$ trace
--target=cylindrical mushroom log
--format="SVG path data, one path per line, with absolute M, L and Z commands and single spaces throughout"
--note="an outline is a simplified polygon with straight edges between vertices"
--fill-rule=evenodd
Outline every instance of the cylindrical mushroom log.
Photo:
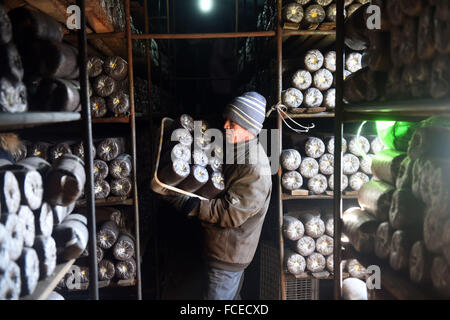
M 315 241 L 312 237 L 308 236 L 304 236 L 295 242 L 295 248 L 298 253 L 305 257 L 306 257 L 314 253 L 315 249 Z
M 409 257 L 409 272 L 410 278 L 413 282 L 423 284 L 430 282 L 431 278 L 431 262 L 432 264 L 431 255 L 427 251 L 423 242 L 422 241 L 418 241 L 413 244 Z
M 102 140 L 97 146 L 97 156 L 102 160 L 107 162 L 113 160 L 123 153 L 125 148 L 125 143 L 123 138 L 109 138 Z
M 21 253 L 23 248 L 24 238 L 24 224 L 22 220 L 15 214 L 2 214 L 1 219 L 6 229 L 10 236 L 4 239 L 3 241 L 8 240 L 9 244 L 7 244 L 8 253 L 10 260 L 14 261 L 18 259 Z
M 7 266 L 10 261 L 9 256 L 11 241 L 10 242 L 11 235 L 10 233 L 3 224 L 0 224 L 0 270 L 4 270 Z
M 364 173 L 368 175 L 371 175 L 372 173 L 371 167 L 372 163 L 372 160 L 374 156 L 373 154 L 368 154 L 360 159 L 360 170 Z
M 80 95 L 78 87 L 73 82 L 62 79 L 42 79 L 40 82 L 36 92 L 33 96 L 32 105 L 30 109 L 41 111 L 54 111 L 75 112 L 80 104 Z
M 404 269 L 408 269 L 409 265 L 409 255 L 411 247 L 413 243 L 411 238 L 404 230 L 398 230 L 393 233 L 391 241 L 391 249 L 389 257 L 389 264 L 395 271 L 399 271 Z
M 319 173 L 319 165 L 316 159 L 309 157 L 305 157 L 307 158 L 304 158 L 300 165 L 299 171 L 300 171 L 302 177 L 306 178 L 308 179 L 313 177 Z
M 132 182 L 130 178 L 126 177 L 127 178 L 113 179 L 110 182 L 110 190 L 111 194 L 116 196 L 123 197 L 127 197 L 131 192 L 133 188 Z
M 324 175 L 320 174 L 318 174 L 308 180 L 308 189 L 313 193 L 319 195 L 319 194 L 323 194 L 327 189 L 327 179 Z
M 21 290 L 21 279 L 20 268 L 15 262 L 11 261 L 3 271 L 2 269 L 2 277 L 0 277 L 0 300 L 18 300 Z
M 177 187 L 185 191 L 190 192 L 194 192 L 198 190 L 207 183 L 209 179 L 209 175 L 206 169 L 203 167 L 196 165 L 191 166 L 191 171 L 187 177 L 187 178 L 177 185 Z
M 346 57 L 345 64 L 346 70 L 350 71 L 350 72 L 354 73 L 361 69 L 362 69 L 362 54 L 358 52 L 352 52 Z
M 0 5 L 0 45 L 2 45 L 6 44 L 10 42 L 12 38 L 12 25 L 10 19 L 3 6 L 4 5 Z
M 303 179 L 300 173 L 296 171 L 288 171 L 283 174 L 281 183 L 282 183 L 283 188 L 289 191 L 296 190 L 300 189 L 303 184 Z
M 325 232 L 328 236 L 333 237 L 334 233 L 334 219 L 333 215 L 326 215 L 323 220 L 324 220 L 325 226 Z
M 333 136 L 326 138 L 325 143 L 326 141 L 327 151 L 327 152 L 334 155 L 334 148 L 335 140 L 334 136 Z M 345 153 L 347 150 L 347 140 L 344 138 L 342 138 L 342 153 Z
M 63 38 L 63 33 L 61 25 L 54 19 L 39 10 L 32 10 L 21 7 L 10 11 L 9 14 L 13 28 L 15 40 L 32 38 L 37 39 L 53 40 L 61 42 Z
M 100 262 L 98 266 L 98 278 L 100 281 L 111 280 L 114 276 L 116 272 L 114 264 L 112 261 L 105 259 L 101 261 Z
M 396 182 L 396 188 L 399 189 L 411 189 L 412 183 L 412 175 L 413 163 L 414 163 L 409 157 L 405 157 L 403 161 L 401 163 L 398 172 Z
M 111 176 L 117 179 L 128 177 L 131 174 L 132 166 L 131 156 L 127 154 L 121 154 L 115 159 L 110 162 L 109 167 L 109 172 Z
M 162 159 L 161 160 L 162 163 L 166 163 L 169 161 L 174 161 L 177 159 L 179 159 L 185 162 L 191 163 L 191 161 L 192 155 L 190 146 L 187 146 L 181 143 L 177 143 L 170 151 L 163 155 Z
M 323 99 L 323 95 L 321 91 L 316 88 L 308 88 L 304 93 L 304 103 L 305 107 L 310 108 L 318 108 L 322 105 Z
M 19 210 L 18 215 L 18 217 L 22 222 L 24 226 L 23 232 L 23 236 L 24 246 L 28 247 L 32 247 L 33 246 L 36 233 L 35 232 L 35 217 L 33 213 L 28 206 L 22 205 Z
M 111 191 L 111 187 L 109 183 L 105 180 L 98 179 L 94 181 L 94 191 L 95 199 L 106 199 L 109 195 Z
M 108 249 L 112 247 L 115 243 L 117 240 L 119 235 L 119 231 L 118 227 L 116 223 L 112 221 L 107 221 L 102 224 L 102 225 L 97 235 L 97 241 L 100 248 L 104 249 Z
M 52 210 L 53 212 L 53 219 L 54 225 L 56 225 L 62 223 L 65 218 L 70 214 L 71 214 L 73 210 L 75 207 L 75 202 L 68 206 L 53 206 Z
M 41 235 L 47 237 L 52 235 L 53 227 L 54 223 L 53 216 L 53 212 L 51 207 L 49 203 L 45 202 L 44 202 L 40 208 L 36 210 L 34 210 L 35 222 L 35 229 L 36 235 Z
M 100 57 L 96 57 L 94 56 L 89 58 L 87 63 L 88 73 L 89 78 L 93 78 L 99 76 L 103 71 L 103 66 L 104 62 Z
M 325 145 L 323 141 L 319 138 L 313 137 L 311 137 L 307 139 L 304 147 L 304 151 L 307 156 L 313 158 L 320 158 L 325 152 Z
M 130 260 L 128 259 L 132 258 L 135 252 L 135 247 L 134 240 L 129 236 L 125 234 L 121 234 L 113 248 L 113 254 L 115 258 L 121 261 Z
M 432 157 L 445 158 L 450 157 L 450 148 L 442 147 L 447 145 L 450 138 L 450 128 L 442 127 L 437 127 L 425 126 L 417 129 L 413 135 L 409 145 L 408 152 L 408 156 L 413 160 L 419 158 L 428 157 Z
M 333 84 L 333 74 L 328 70 L 324 68 L 322 68 L 315 72 L 313 78 L 313 82 L 315 87 L 321 91 L 325 91 L 329 89 L 330 89 Z
M 42 158 L 45 160 L 47 160 L 48 155 L 48 151 L 51 146 L 52 145 L 46 142 L 38 142 L 33 144 L 32 144 L 30 148 L 27 153 L 30 157 L 33 156 Z
M 314 72 L 319 70 L 323 66 L 324 62 L 324 57 L 322 53 L 318 50 L 317 49 L 314 49 L 310 50 L 305 54 L 304 61 L 305 66 L 309 72 Z
M 365 154 L 369 153 L 370 148 L 370 144 L 367 138 L 363 136 L 360 136 L 358 140 L 356 135 L 353 138 L 352 136 L 348 143 L 348 151 L 353 154 L 357 156 L 362 156 Z
M 23 77 L 24 71 L 21 58 L 19 53 L 14 43 L 10 43 L 5 45 L 0 45 L 0 60 L 1 58 L 0 67 L 0 73 L 4 77 L 8 78 L 13 84 L 17 82 L 22 81 Z
M 326 266 L 326 260 L 324 256 L 322 254 L 318 253 L 313 253 L 307 257 L 306 262 L 306 268 L 313 273 L 320 272 L 324 270 Z
M 173 129 L 179 128 L 183 128 L 187 130 L 192 133 L 194 130 L 194 118 L 187 114 L 182 114 L 179 118 L 178 117 L 174 123 L 174 127 Z
M 294 241 L 298 240 L 304 236 L 304 234 L 305 230 L 302 222 L 298 219 L 292 216 L 287 215 L 283 215 L 283 233 L 286 239 L 292 240 Z
M 294 275 L 298 275 L 304 272 L 306 267 L 306 262 L 305 258 L 301 255 L 287 248 L 285 248 L 284 257 L 285 262 L 285 266 L 288 272 Z
M 305 90 L 311 87 L 312 83 L 312 76 L 310 72 L 305 70 L 297 70 L 299 71 L 295 72 L 292 78 L 291 83 L 292 81 L 292 86 L 299 90 Z
M 303 94 L 299 89 L 295 88 L 290 88 L 282 92 L 282 101 L 285 106 L 289 108 L 294 109 L 300 107 L 303 102 Z
M 15 169 L 11 170 L 17 178 L 21 192 L 21 203 L 29 206 L 33 210 L 38 209 L 41 205 L 43 197 L 44 190 L 43 189 L 43 182 L 41 174 L 35 170 L 29 170 L 25 168 L 20 169 Z
M 301 156 L 299 152 L 297 150 L 293 149 L 286 149 L 282 151 L 280 158 L 281 165 L 283 169 L 290 171 L 297 170 L 299 167 L 301 163 Z
M 116 276 L 118 279 L 125 280 L 133 279 L 135 277 L 136 273 L 136 264 L 135 259 L 131 258 L 123 261 L 116 262 L 115 266 L 116 272 Z
M 406 154 L 402 152 L 395 151 L 395 150 L 386 149 L 381 151 L 374 156 L 372 160 L 372 171 L 374 176 L 383 181 L 389 183 L 393 185 L 396 183 L 396 179 L 398 174 L 401 163 L 406 156 Z
M 193 141 L 193 138 L 191 134 L 188 129 L 182 128 L 178 128 L 173 131 L 171 135 L 171 141 L 173 141 L 177 143 L 181 143 L 183 145 L 190 147 Z
M 215 171 L 210 174 L 210 178 L 206 184 L 197 191 L 195 192 L 199 195 L 204 197 L 208 199 L 213 199 L 216 197 L 225 189 L 224 176 L 220 171 Z
M 347 266 L 348 271 L 351 277 L 357 278 L 360 279 L 365 280 L 366 274 L 367 276 L 367 271 L 365 267 L 359 263 L 359 261 L 355 259 L 352 259 L 348 261 Z
M 39 277 L 39 260 L 37 254 L 35 250 L 31 248 L 24 248 L 21 255 L 18 260 L 18 266 L 20 267 L 21 285 L 21 291 L 20 295 L 23 296 L 28 295 L 33 293 L 38 283 Z
M 370 151 L 374 154 L 376 154 L 381 151 L 385 148 L 384 144 L 381 139 L 377 136 L 374 137 L 373 136 L 370 142 Z
M 427 250 L 433 253 L 439 254 L 443 247 L 443 236 L 444 232 L 445 218 L 433 212 L 433 209 L 428 209 L 425 216 L 423 230 L 423 239 Z
M 96 95 L 102 97 L 107 97 L 114 93 L 116 90 L 117 86 L 117 82 L 112 78 L 108 76 L 103 74 L 95 78 L 93 82 L 93 90 Z
M 55 269 L 56 265 L 56 245 L 55 240 L 51 237 L 37 236 L 33 247 L 38 255 L 39 261 L 39 267 L 40 273 L 39 280 L 45 279 L 51 275 Z
M 128 64 L 125 60 L 118 56 L 113 56 L 115 57 L 107 57 L 104 62 L 103 68 L 105 73 L 115 80 L 122 80 L 127 76 L 128 72 Z
M 294 23 L 300 23 L 303 19 L 304 12 L 303 11 L 303 7 L 299 4 L 294 2 L 286 5 L 283 8 L 282 16 L 284 21 Z
M 115 114 L 120 115 L 126 114 L 130 109 L 130 102 L 128 94 L 122 91 L 121 91 L 111 94 L 106 100 L 107 106 L 109 111 Z
M 360 165 L 360 161 L 358 157 L 352 154 L 348 153 L 344 155 L 342 159 L 342 169 L 344 174 L 349 175 L 356 173 L 358 170 Z
M 362 209 L 368 212 L 373 215 L 380 221 L 384 221 L 388 220 L 389 216 L 389 211 L 394 188 L 390 185 L 381 181 L 371 180 L 362 186 L 358 193 L 358 202 Z
M 70 146 L 66 143 L 58 143 L 50 148 L 49 150 L 48 157 L 48 161 L 51 163 L 60 158 L 65 154 L 72 154 L 72 152 Z
M 14 174 L 10 171 L 2 171 L 0 174 L 0 190 L 1 194 L 0 199 L 1 209 L 2 213 L 16 213 L 19 209 L 21 201 L 21 194 L 18 182 Z
M 319 5 L 309 5 L 305 10 L 304 15 L 304 19 L 307 23 L 314 24 L 318 24 L 324 21 L 326 17 L 326 13 L 323 7 Z
M 97 159 L 93 161 L 94 167 L 94 179 L 96 179 L 105 180 L 109 173 L 109 168 L 108 164 L 105 161 Z
M 389 257 L 390 251 L 390 247 L 392 239 L 392 235 L 394 231 L 390 225 L 388 221 L 384 222 L 379 225 L 375 235 L 375 244 L 374 248 L 375 254 L 378 258 L 382 259 L 386 259 Z
M 71 204 L 77 200 L 82 194 L 86 180 L 86 176 L 84 168 L 84 162 L 79 158 L 73 155 L 64 154 L 61 158 L 57 159 L 48 173 L 46 179 L 46 193 L 45 198 L 53 206 L 57 205 L 66 206 Z
M 161 181 L 166 184 L 174 186 L 178 184 L 189 176 L 191 170 L 189 165 L 187 162 L 180 159 L 178 159 L 162 167 L 159 171 L 158 176 Z
M 195 165 L 199 165 L 203 167 L 205 167 L 208 165 L 209 161 L 207 154 L 203 150 L 195 149 L 192 153 L 192 163 Z
M 410 190 L 398 189 L 394 191 L 389 212 L 389 221 L 391 225 L 394 229 L 402 229 L 407 230 L 412 233 L 420 235 L 422 233 L 423 227 L 422 229 L 424 218 L 423 209 L 423 204 L 418 200 L 413 195 Z
M 326 91 L 323 96 L 323 102 L 324 106 L 328 109 L 333 109 L 335 108 L 336 96 L 336 90 L 335 88 L 331 88 Z
M 91 114 L 93 118 L 100 118 L 106 115 L 107 111 L 108 111 L 105 99 L 103 97 L 95 96 L 91 96 L 90 98 Z
M 367 212 L 356 207 L 345 210 L 343 217 L 343 231 L 345 235 L 349 238 L 352 245 L 358 252 L 363 253 L 372 253 L 374 248 L 374 236 L 373 236 L 377 229 L 379 224 L 374 217 Z
M 445 260 L 445 259 L 439 256 L 434 258 L 432 263 L 431 272 L 431 277 L 434 289 L 435 288 L 447 297 L 450 297 L 450 280 L 449 282 L 450 274 L 450 266 Z
M 369 176 L 362 172 L 357 172 L 353 174 L 348 178 L 348 183 L 350 187 L 353 191 L 359 191 L 362 187 L 365 184 L 370 181 Z
M 308 213 L 306 214 L 302 214 L 299 218 L 302 223 L 303 223 L 305 230 L 305 234 L 313 238 L 318 238 L 322 236 L 325 232 L 325 226 L 324 222 L 320 219 L 320 216 L 315 215 Z
M 341 177 L 341 191 L 344 191 L 348 186 L 348 178 L 344 173 Z M 334 191 L 334 173 L 328 177 L 328 185 L 332 191 L 333 189 Z
M 321 254 L 325 256 L 327 256 L 333 253 L 333 238 L 327 235 L 323 235 L 317 239 L 316 242 L 316 251 Z
M 17 164 L 25 167 L 30 169 L 31 170 L 35 170 L 39 172 L 43 178 L 46 176 L 47 172 L 51 167 L 51 165 L 45 160 L 39 157 L 31 156 L 17 162 Z
M 334 51 L 330 51 L 326 53 L 324 57 L 324 67 L 330 71 L 333 72 L 337 71 L 336 70 L 336 52 Z
M 66 220 L 58 226 L 56 226 L 54 231 L 53 236 L 55 240 L 57 249 L 57 253 L 59 260 L 67 261 L 78 258 L 83 252 L 86 249 L 88 241 L 88 231 L 87 226 L 82 222 L 78 220 Z
M 321 173 L 325 175 L 329 175 L 333 174 L 334 170 L 334 155 L 332 154 L 326 153 L 320 157 L 319 162 L 319 169 Z
M 21 82 L 17 82 L 15 85 L 6 78 L 0 78 L 0 111 L 12 113 L 19 113 L 27 111 L 28 106 L 27 101 L 27 91 L 25 85 Z

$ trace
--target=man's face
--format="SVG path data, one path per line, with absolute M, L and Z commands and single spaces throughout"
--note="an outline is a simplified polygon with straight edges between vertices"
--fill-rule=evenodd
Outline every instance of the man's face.
M 234 122 L 229 120 L 226 120 L 224 127 L 226 134 L 226 138 L 227 142 L 231 144 L 235 144 L 253 139 L 254 135 L 247 130 L 241 127 L 241 126 Z

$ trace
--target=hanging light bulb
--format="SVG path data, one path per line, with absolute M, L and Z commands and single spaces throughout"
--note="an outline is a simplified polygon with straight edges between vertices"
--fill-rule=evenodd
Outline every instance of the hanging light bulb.
M 205 12 L 209 12 L 211 10 L 212 6 L 212 0 L 200 0 L 199 4 L 200 6 L 201 11 Z

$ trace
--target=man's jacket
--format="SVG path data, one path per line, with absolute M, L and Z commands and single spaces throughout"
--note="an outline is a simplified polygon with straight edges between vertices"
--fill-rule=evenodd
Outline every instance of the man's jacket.
M 202 222 L 204 229 L 204 254 L 209 265 L 218 268 L 231 271 L 239 271 L 245 269 L 253 259 L 259 240 L 262 227 L 269 205 L 272 187 L 270 164 L 263 147 L 255 139 L 246 143 L 244 148 L 234 148 L 234 164 L 224 164 L 225 189 L 218 198 L 211 200 L 202 200 L 195 213 Z

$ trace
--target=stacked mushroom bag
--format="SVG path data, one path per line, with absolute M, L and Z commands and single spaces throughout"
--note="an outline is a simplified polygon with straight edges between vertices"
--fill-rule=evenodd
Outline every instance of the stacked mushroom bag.
M 222 167 L 224 156 L 223 149 L 223 145 L 215 139 L 213 144 L 209 126 L 206 121 L 195 121 L 190 115 L 184 114 L 173 122 L 172 126 L 168 128 L 164 138 L 158 173 L 158 177 L 161 182 L 168 185 L 176 187 L 182 191 L 189 192 L 208 199 L 212 199 L 218 196 L 225 188 L 224 176 L 222 171 Z M 198 126 L 196 130 L 196 123 Z
M 129 89 L 128 70 L 128 64 L 125 60 L 118 56 L 108 57 L 104 58 L 93 56 L 89 58 L 87 65 L 92 94 L 90 97 L 91 113 L 94 118 L 99 118 L 107 116 L 123 116 L 128 114 L 130 107 L 130 101 L 128 93 Z
M 39 11 L 31 10 L 24 7 L 20 7 L 10 11 L 9 15 L 12 24 L 14 36 L 20 56 L 23 62 L 24 70 L 24 80 L 29 100 L 29 109 L 35 111 L 62 111 L 71 112 L 80 111 L 80 106 L 78 52 L 76 48 L 63 41 L 63 33 L 61 24 L 49 16 Z
M 0 169 L 0 202 L 1 206 L 0 227 L 0 299 L 16 299 L 33 293 L 36 288 L 38 281 L 49 277 L 54 271 L 58 261 L 67 261 L 78 257 L 87 245 L 88 233 L 86 222 L 82 225 L 70 223 L 71 216 L 78 216 L 72 213 L 76 201 L 81 195 L 86 180 L 83 161 L 72 155 L 64 155 L 52 164 L 39 157 L 29 157 L 13 164 L 3 160 Z M 59 232 L 60 228 L 64 228 L 64 232 Z
M 336 71 L 336 51 L 331 51 L 323 52 L 317 49 L 313 49 L 306 52 L 303 58 L 303 63 L 302 67 L 294 72 L 291 78 L 291 86 L 282 92 L 282 101 L 290 113 L 316 113 L 328 110 L 334 110 L 335 106 L 335 83 L 334 74 Z M 361 58 L 361 54 L 356 52 L 352 52 L 345 57 L 346 66 L 344 78 L 362 68 Z
M 284 255 L 286 271 L 296 276 L 300 276 L 309 273 L 318 276 L 328 276 L 329 272 L 333 272 L 333 221 L 333 217 L 328 215 L 321 216 L 319 212 L 313 211 L 297 214 L 293 213 L 284 215 L 282 228 L 286 246 Z
M 344 225 L 352 244 L 358 251 L 372 254 L 388 261 L 391 268 L 399 272 L 408 273 L 412 282 L 423 285 L 432 285 L 438 294 L 448 297 L 450 293 L 448 282 L 449 268 L 450 226 L 448 186 L 450 168 L 448 160 L 448 143 L 450 136 L 449 126 L 435 119 L 422 121 L 412 136 L 406 151 L 402 150 L 385 149 L 374 156 L 372 162 L 372 169 L 375 179 L 368 182 L 359 190 L 358 199 L 360 207 L 352 209 L 359 213 L 352 219 L 343 217 Z M 358 226 L 354 224 L 355 219 L 359 222 Z

